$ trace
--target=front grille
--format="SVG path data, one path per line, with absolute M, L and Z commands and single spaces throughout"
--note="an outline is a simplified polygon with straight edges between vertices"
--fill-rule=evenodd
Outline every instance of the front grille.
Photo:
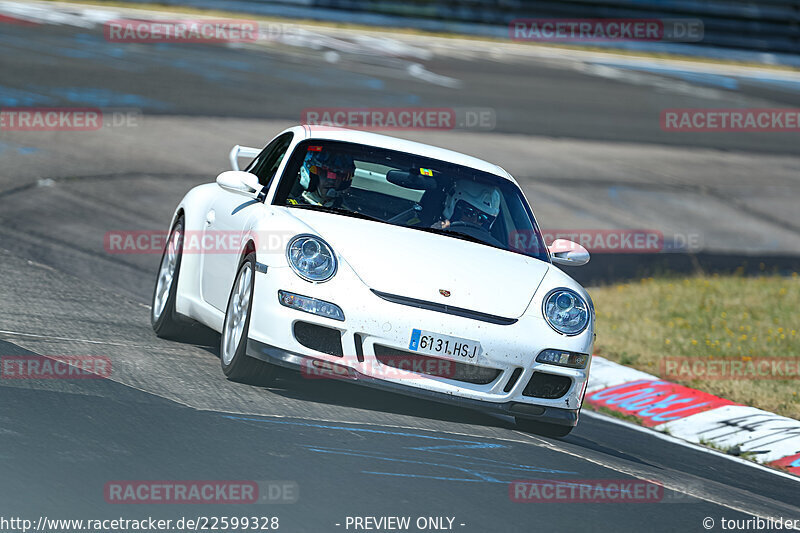
M 383 364 L 396 368 L 413 371 L 422 374 L 445 378 L 453 380 L 475 384 L 488 384 L 497 379 L 501 371 L 497 369 L 466 364 L 444 359 L 403 351 L 391 347 L 375 344 L 374 349 L 376 359 Z
M 301 321 L 294 323 L 294 334 L 295 338 L 299 343 L 307 348 L 334 356 L 343 357 L 343 351 L 341 339 L 341 334 L 339 330 Z
M 527 385 L 523 391 L 523 396 L 533 397 L 545 399 L 557 399 L 563 397 L 570 389 L 572 382 L 570 378 L 563 376 L 539 372 L 535 372 Z
M 394 303 L 448 314 L 500 325 L 511 325 L 516 323 L 518 319 L 503 317 L 434 302 L 426 301 L 382 292 L 371 289 L 373 293 L 383 299 Z
M 503 390 L 507 393 L 511 391 L 514 386 L 519 378 L 522 372 L 522 368 L 516 367 L 510 377 Z
M 364 362 L 363 343 L 361 334 L 357 333 L 354 336 L 354 341 L 357 359 L 360 362 Z

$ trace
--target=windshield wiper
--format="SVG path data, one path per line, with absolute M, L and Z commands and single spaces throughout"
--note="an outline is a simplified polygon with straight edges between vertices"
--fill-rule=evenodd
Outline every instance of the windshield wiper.
M 304 209 L 323 212 L 329 212 L 366 220 L 384 223 L 401 227 L 423 231 L 440 235 L 444 235 L 462 240 L 480 244 L 507 251 L 507 249 L 478 238 L 454 230 L 402 225 L 400 224 L 393 224 L 387 221 L 356 211 L 351 211 L 346 209 L 312 204 L 303 204 L 291 205 L 284 206 L 296 209 Z
M 471 242 L 482 244 L 503 250 L 506 249 L 483 240 L 454 230 L 412 226 L 403 226 L 414 229 L 442 235 L 446 235 L 455 238 Z
M 352 211 L 347 209 L 335 207 L 328 207 L 320 205 L 308 204 L 300 204 L 296 205 L 288 205 L 284 206 L 297 209 L 305 209 L 323 212 L 329 212 L 366 220 L 387 223 L 383 220 L 357 211 Z

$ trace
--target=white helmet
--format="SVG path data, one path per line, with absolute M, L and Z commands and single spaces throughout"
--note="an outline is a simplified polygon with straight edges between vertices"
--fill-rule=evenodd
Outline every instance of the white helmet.
M 473 181 L 464 180 L 456 182 L 454 189 L 447 199 L 443 213 L 446 219 L 451 219 L 456 211 L 457 204 L 461 201 L 473 207 L 486 216 L 486 220 L 480 225 L 489 228 L 498 215 L 500 210 L 501 196 L 500 190 L 494 186 L 486 185 Z

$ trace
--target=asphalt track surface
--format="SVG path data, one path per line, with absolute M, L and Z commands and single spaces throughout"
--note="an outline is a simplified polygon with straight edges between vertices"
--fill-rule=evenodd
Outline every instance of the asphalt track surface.
M 471 58 L 423 61 L 428 71 L 463 80 L 459 90 L 404 77 L 391 65 L 365 67 L 363 61 L 327 62 L 309 48 L 242 49 L 185 45 L 130 48 L 120 57 L 97 30 L 53 25 L 1 25 L 0 34 L 3 105 L 135 107 L 143 114 L 137 126 L 96 132 L 0 133 L 0 355 L 93 355 L 110 357 L 113 370 L 109 380 L 0 380 L 0 516 L 67 518 L 242 516 L 279 516 L 281 531 L 340 532 L 347 516 L 449 516 L 460 531 L 704 531 L 703 518 L 745 519 L 752 516 L 800 518 L 800 486 L 797 481 L 598 418 L 584 416 L 577 430 L 561 441 L 518 432 L 509 420 L 335 382 L 305 379 L 289 372 L 270 388 L 229 383 L 219 370 L 218 335 L 198 326 L 190 344 L 156 339 L 149 325 L 148 307 L 159 256 L 109 254 L 103 247 L 103 235 L 109 230 L 164 229 L 179 197 L 193 185 L 209 181 L 225 167 L 227 150 L 235 143 L 259 145 L 296 118 L 302 108 L 317 105 L 470 105 L 495 108 L 498 126 L 493 132 L 404 134 L 482 154 L 488 141 L 540 150 L 518 135 L 568 137 L 567 145 L 552 140 L 548 150 L 565 159 L 577 145 L 598 153 L 615 148 L 623 155 L 638 143 L 650 156 L 673 142 L 641 124 L 642 108 L 632 103 L 654 98 L 650 87 L 571 72 L 541 64 Z M 297 483 L 297 503 L 234 506 L 116 505 L 105 503 L 103 487 L 113 480 L 279 480 Z M 520 479 L 595 480 L 655 479 L 667 488 L 660 503 L 512 503 L 509 482 Z M 704 137 L 709 149 L 764 169 L 783 187 L 796 188 L 796 137 Z M 797 94 L 744 87 L 730 94 L 730 99 L 757 98 L 789 106 Z M 697 156 L 711 185 L 725 172 L 708 152 Z M 513 172 L 527 167 L 519 151 L 499 149 Z M 773 209 L 773 224 L 784 228 L 793 215 Z M 693 107 L 691 95 L 668 95 L 684 102 L 674 107 Z M 536 86 L 537 99 L 525 98 L 522 88 Z M 593 113 L 592 129 L 576 118 Z M 796 236 L 790 229 L 783 244 L 790 248 Z M 567 111 L 584 105 L 585 113 Z

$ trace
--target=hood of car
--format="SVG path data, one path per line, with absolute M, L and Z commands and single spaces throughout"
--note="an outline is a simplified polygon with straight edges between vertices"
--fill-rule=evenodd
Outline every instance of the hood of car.
M 344 216 L 298 209 L 290 211 L 327 241 L 338 255 L 342 257 L 369 288 L 385 294 L 440 304 L 507 318 L 517 318 L 524 313 L 535 292 L 548 270 L 549 264 L 533 258 L 480 244 L 437 234 Z

